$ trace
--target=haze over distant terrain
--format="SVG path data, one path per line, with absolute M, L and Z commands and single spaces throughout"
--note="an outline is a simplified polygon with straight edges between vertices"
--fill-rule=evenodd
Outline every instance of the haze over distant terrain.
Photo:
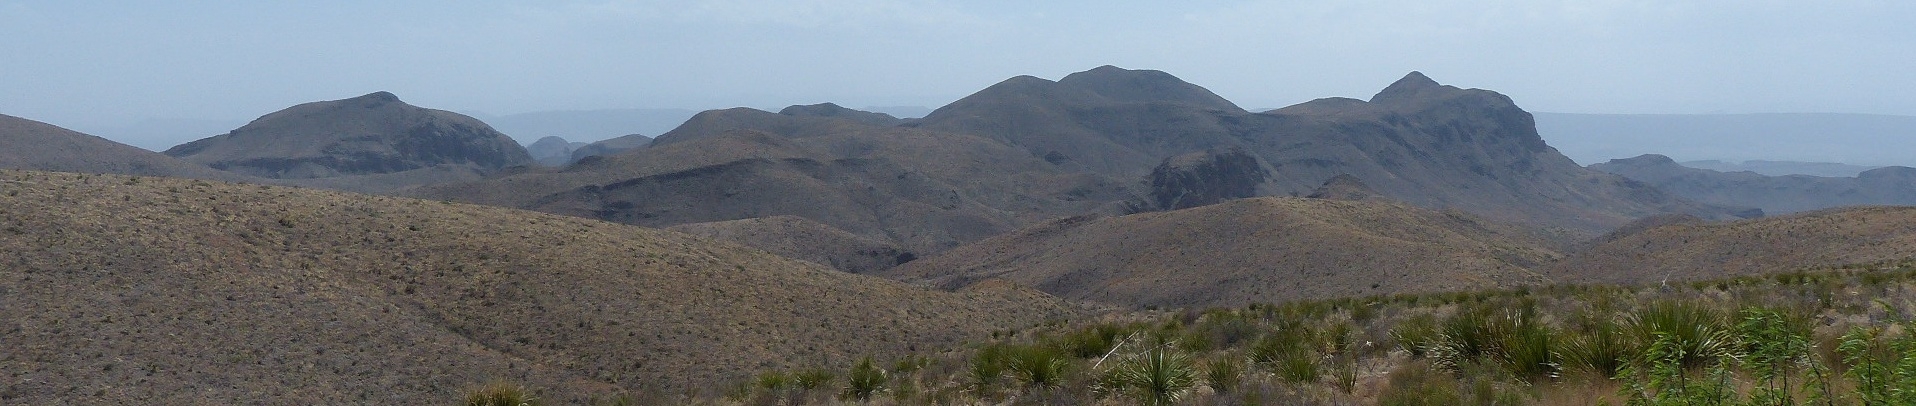
M 1752 160 L 1794 161 L 1836 163 L 1867 166 L 1847 174 L 1795 171 L 1785 172 L 1827 176 L 1852 176 L 1868 167 L 1895 165 L 1916 166 L 1916 158 L 1906 153 L 1916 146 L 1916 116 L 1853 114 L 1714 114 L 1688 115 L 1656 114 L 1590 114 L 1534 113 L 1539 133 L 1552 145 L 1574 160 L 1586 165 L 1651 153 L 1665 155 L 1681 161 L 1710 160 L 1737 162 Z M 1712 169 L 1764 171 L 1757 168 L 1718 167 Z

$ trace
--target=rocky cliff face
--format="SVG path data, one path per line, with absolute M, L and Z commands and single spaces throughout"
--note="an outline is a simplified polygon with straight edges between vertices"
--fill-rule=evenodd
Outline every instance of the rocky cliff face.
M 165 151 L 168 155 L 223 170 L 260 177 L 297 179 L 393 173 L 443 165 L 466 166 L 484 170 L 494 170 L 533 163 L 524 147 L 479 120 L 452 112 L 421 108 L 404 103 L 391 93 L 378 92 L 354 98 L 303 104 L 269 114 L 231 132 L 183 144 Z
M 1252 197 L 1257 195 L 1258 186 L 1264 184 L 1270 173 L 1255 157 L 1240 149 L 1230 148 L 1190 153 L 1168 158 L 1148 175 L 1152 207 L 1158 210 L 1174 210 L 1218 203 L 1230 199 Z

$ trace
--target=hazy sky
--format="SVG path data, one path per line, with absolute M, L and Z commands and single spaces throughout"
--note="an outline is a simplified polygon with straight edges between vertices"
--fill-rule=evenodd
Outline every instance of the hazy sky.
M 1104 64 L 1168 71 L 1249 108 L 1278 107 L 1325 96 L 1366 97 L 1410 70 L 1421 70 L 1443 83 L 1502 91 L 1528 110 L 1585 113 L 1841 112 L 1916 115 L 1916 2 L 1900 1 L 1357 0 L 1353 1 L 951 1 L 917 0 L 647 1 L 24 1 L 0 0 L 0 112 L 73 127 L 152 118 L 248 119 L 297 103 L 389 90 L 417 106 L 501 114 L 564 109 L 760 107 L 830 101 L 849 106 L 920 105 L 934 108 L 1014 75 L 1027 74 L 1051 79 Z

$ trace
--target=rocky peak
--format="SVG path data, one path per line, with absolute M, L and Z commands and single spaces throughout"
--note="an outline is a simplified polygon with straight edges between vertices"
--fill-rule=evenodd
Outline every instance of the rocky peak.
M 1455 87 L 1446 86 L 1439 83 L 1418 71 L 1413 71 L 1385 88 L 1371 98 L 1370 103 L 1395 103 L 1420 99 L 1426 97 L 1428 93 L 1446 90 L 1456 90 Z

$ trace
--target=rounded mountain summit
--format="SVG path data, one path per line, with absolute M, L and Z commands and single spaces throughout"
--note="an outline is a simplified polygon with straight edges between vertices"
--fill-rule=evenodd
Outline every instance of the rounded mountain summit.
M 506 135 L 469 116 L 407 104 L 391 93 L 382 91 L 348 99 L 306 103 L 268 114 L 228 133 L 190 142 L 168 149 L 164 154 L 227 171 L 268 178 L 296 179 L 391 173 L 445 165 L 468 166 L 485 172 L 534 162 L 524 148 Z

